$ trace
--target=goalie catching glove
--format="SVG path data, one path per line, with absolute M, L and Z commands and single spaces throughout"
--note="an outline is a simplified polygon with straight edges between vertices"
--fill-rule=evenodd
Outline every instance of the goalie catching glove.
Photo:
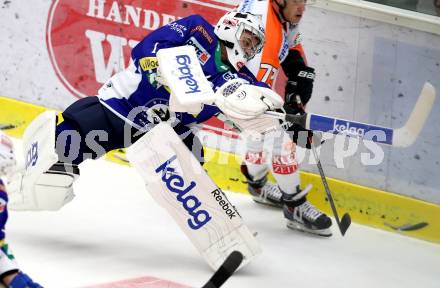
M 268 88 L 247 84 L 243 79 L 234 79 L 227 82 L 216 91 L 216 96 L 215 105 L 227 116 L 233 118 L 243 119 L 245 120 L 255 118 L 263 114 L 267 111 L 281 108 L 284 103 L 283 99 L 275 92 Z

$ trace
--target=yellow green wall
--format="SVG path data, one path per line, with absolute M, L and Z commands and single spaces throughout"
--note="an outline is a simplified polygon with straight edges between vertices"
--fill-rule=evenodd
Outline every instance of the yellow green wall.
M 351 216 L 353 222 L 403 234 L 412 237 L 434 242 L 440 243 L 440 205 L 434 204 L 375 189 L 329 178 L 328 181 L 337 205 L 340 214 L 348 212 Z M 206 148 L 205 151 L 208 161 L 205 165 L 209 174 L 222 189 L 247 194 L 245 181 L 241 174 L 236 155 Z M 37 115 L 47 109 L 46 108 L 6 98 L 0 96 L 0 125 L 11 136 L 20 137 L 29 123 Z M 320 209 L 331 215 L 331 209 L 326 200 L 325 193 L 319 176 L 311 173 L 301 172 L 301 183 L 311 183 L 313 188 L 309 195 L 309 200 Z M 124 149 L 107 154 L 107 159 L 122 164 L 126 164 Z M 233 163 L 231 164 L 217 164 L 219 163 Z

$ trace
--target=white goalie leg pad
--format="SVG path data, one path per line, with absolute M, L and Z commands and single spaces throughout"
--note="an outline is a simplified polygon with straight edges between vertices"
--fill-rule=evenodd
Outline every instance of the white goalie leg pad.
M 46 111 L 39 115 L 26 129 L 23 140 L 24 162 L 24 167 L 14 178 L 9 185 L 9 189 L 10 200 L 8 206 L 11 210 L 57 210 L 73 199 L 74 195 L 73 190 L 74 173 L 60 169 L 50 170 L 58 160 L 58 156 L 55 150 L 56 113 L 53 111 Z
M 217 269 L 232 251 L 237 250 L 244 255 L 243 266 L 248 263 L 261 252 L 261 248 L 253 235 L 244 223 L 238 212 L 225 195 L 214 183 L 197 160 L 170 126 L 165 123 L 161 123 L 151 130 L 127 150 L 127 157 L 143 178 L 151 195 L 173 218 L 212 268 Z

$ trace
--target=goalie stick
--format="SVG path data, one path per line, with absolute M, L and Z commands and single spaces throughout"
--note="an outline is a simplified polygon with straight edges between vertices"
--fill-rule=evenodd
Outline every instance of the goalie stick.
M 421 131 L 430 113 L 436 97 L 436 92 L 434 87 L 428 82 L 426 82 L 412 111 L 404 126 L 397 128 L 390 128 L 327 116 L 310 113 L 306 113 L 302 115 L 293 115 L 270 111 L 265 112 L 265 115 L 273 117 L 299 125 L 306 129 L 331 133 L 336 134 L 342 133 L 350 137 L 358 137 L 381 144 L 389 145 L 395 147 L 409 147 L 414 143 Z
M 241 264 L 243 260 L 243 254 L 237 251 L 233 251 L 225 260 L 221 266 L 217 270 L 209 280 L 202 288 L 217 288 L 222 286 L 233 274 L 238 268 Z

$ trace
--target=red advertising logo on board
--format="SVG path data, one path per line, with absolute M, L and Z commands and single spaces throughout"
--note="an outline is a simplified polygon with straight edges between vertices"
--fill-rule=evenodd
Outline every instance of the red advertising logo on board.
M 238 0 L 172 0 L 154 0 L 54 0 L 49 13 L 47 24 L 46 40 L 50 58 L 57 75 L 65 87 L 77 97 L 84 97 L 95 94 L 105 81 L 117 72 L 122 70 L 129 65 L 131 49 L 148 34 L 160 27 L 183 17 L 194 14 L 200 14 L 213 24 L 225 13 L 233 8 Z

